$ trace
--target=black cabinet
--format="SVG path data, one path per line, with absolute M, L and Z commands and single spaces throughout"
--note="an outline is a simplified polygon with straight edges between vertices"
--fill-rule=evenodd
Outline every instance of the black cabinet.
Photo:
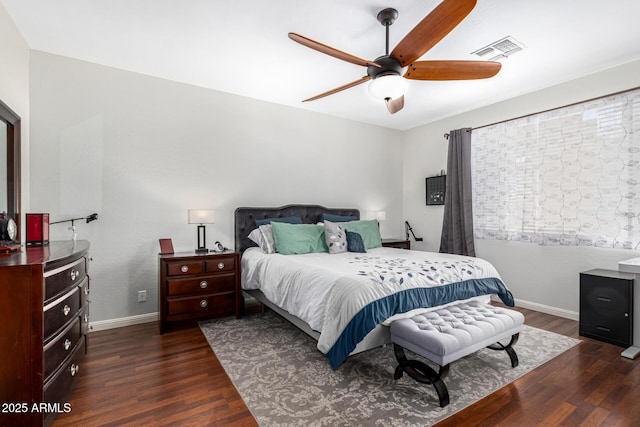
M 580 296 L 579 335 L 624 347 L 632 345 L 633 341 L 633 294 L 634 278 L 633 274 L 610 270 L 596 269 L 580 273 Z

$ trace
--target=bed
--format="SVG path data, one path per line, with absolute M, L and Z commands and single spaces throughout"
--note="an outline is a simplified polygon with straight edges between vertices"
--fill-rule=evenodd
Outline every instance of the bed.
M 388 326 L 393 320 L 458 302 L 476 299 L 487 302 L 491 295 L 498 295 L 506 305 L 513 306 L 513 297 L 492 265 L 478 258 L 381 247 L 376 221 L 361 220 L 358 209 L 337 209 L 314 205 L 289 205 L 276 208 L 244 207 L 235 210 L 235 248 L 242 256 L 242 283 L 243 291 L 288 320 L 318 341 L 318 349 L 326 355 L 333 369 L 337 369 L 348 356 L 390 342 Z M 367 247 L 365 252 L 347 252 L 332 253 L 317 249 L 286 254 L 288 245 L 284 238 L 290 230 L 313 234 L 314 238 L 327 226 L 335 227 L 336 223 L 350 232 L 346 234 Z M 259 228 L 264 236 L 265 223 L 273 235 L 277 235 L 282 253 L 265 253 L 273 250 L 264 245 L 262 249 L 248 237 L 254 231 L 253 240 Z M 351 234 L 354 230 L 360 231 L 358 237 Z M 326 226 L 322 219 L 332 219 Z M 327 235 L 332 235 L 327 227 Z

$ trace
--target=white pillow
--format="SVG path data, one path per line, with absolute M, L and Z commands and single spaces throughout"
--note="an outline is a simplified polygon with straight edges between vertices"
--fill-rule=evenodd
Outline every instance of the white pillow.
M 273 235 L 271 223 L 266 225 L 262 225 L 255 229 L 249 234 L 248 238 L 255 243 L 267 254 L 271 254 L 276 252 L 275 241 Z

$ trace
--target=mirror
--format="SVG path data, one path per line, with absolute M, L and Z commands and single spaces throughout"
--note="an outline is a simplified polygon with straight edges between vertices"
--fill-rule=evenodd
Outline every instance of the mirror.
M 20 177 L 21 173 L 20 168 L 21 163 L 20 158 L 20 117 L 0 100 L 0 199 L 0 212 L 6 211 L 9 216 L 14 219 L 18 228 L 18 236 L 20 236 L 20 196 L 21 190 Z
M 7 127 L 6 122 L 0 121 L 0 176 L 5 177 L 7 176 Z M 8 212 L 7 185 L 0 185 L 0 212 Z

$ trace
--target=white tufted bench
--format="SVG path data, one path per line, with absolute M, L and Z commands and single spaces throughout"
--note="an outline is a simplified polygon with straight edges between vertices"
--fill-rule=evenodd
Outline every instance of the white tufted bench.
M 448 391 L 442 379 L 447 375 L 450 363 L 486 347 L 496 350 L 505 350 L 510 358 L 512 367 L 516 367 L 518 363 L 517 355 L 512 347 L 517 341 L 524 322 L 524 316 L 519 312 L 474 301 L 453 305 L 445 308 L 392 322 L 390 326 L 391 340 L 394 344 L 394 352 L 399 364 L 395 371 L 394 379 L 399 379 L 405 372 L 420 383 L 433 384 L 438 394 L 441 408 L 449 403 Z M 408 360 L 403 349 L 407 349 L 434 362 L 440 366 L 439 372 L 435 372 L 431 367 L 419 360 Z M 510 338 L 509 344 L 503 345 L 499 341 Z

